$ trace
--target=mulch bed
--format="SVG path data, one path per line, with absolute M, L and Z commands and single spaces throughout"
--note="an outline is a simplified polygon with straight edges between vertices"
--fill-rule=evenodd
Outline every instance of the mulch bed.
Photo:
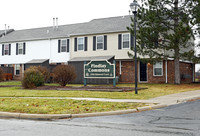
M 55 90 L 64 91 L 77 90 L 81 91 L 82 90 L 91 91 L 95 91 L 110 92 L 122 92 L 133 91 L 136 89 L 132 87 L 121 87 L 105 86 L 67 86 L 63 87 L 59 86 L 51 86 L 47 85 L 45 86 L 41 86 L 33 89 L 38 90 Z M 0 85 L 0 87 L 23 87 L 20 85 Z M 138 90 L 146 89 L 148 88 L 138 88 Z
M 0 87 L 21 87 L 21 85 L 0 85 Z
M 57 86 L 41 86 L 34 89 L 39 90 L 61 90 L 65 91 L 70 90 L 82 90 L 93 91 L 97 91 L 112 92 L 122 92 L 133 91 L 136 89 L 132 87 L 120 87 L 104 86 L 75 86 L 77 87 L 73 86 L 67 86 L 63 87 Z M 144 89 L 148 89 L 146 88 L 138 88 L 138 90 Z

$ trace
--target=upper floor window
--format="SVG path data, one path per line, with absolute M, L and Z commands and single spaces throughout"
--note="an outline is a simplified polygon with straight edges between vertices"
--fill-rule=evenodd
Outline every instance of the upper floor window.
M 97 36 L 97 40 L 96 45 L 97 50 L 102 50 L 103 49 L 104 41 L 104 37 L 102 36 Z
M 122 47 L 125 48 L 131 48 L 129 47 L 130 45 L 130 35 L 128 34 L 123 34 L 122 37 Z
M 4 46 L 4 55 L 9 55 L 9 44 L 5 45 Z
M 24 44 L 20 43 L 18 45 L 18 54 L 23 54 L 23 45 Z
M 20 55 L 25 54 L 25 43 L 16 43 L 16 55 Z
M 162 76 L 163 74 L 163 62 L 156 62 L 153 66 L 153 75 L 156 76 Z
M 78 38 L 78 44 L 77 42 L 78 46 L 78 50 L 84 50 L 84 38 L 82 37 L 80 38 Z
M 67 50 L 67 40 L 61 40 L 61 47 L 60 45 L 61 49 L 61 52 L 66 52 Z

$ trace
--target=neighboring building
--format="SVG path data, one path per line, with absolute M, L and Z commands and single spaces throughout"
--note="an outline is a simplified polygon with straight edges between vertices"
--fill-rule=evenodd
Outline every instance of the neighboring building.
M 14 29 L 9 29 L 7 30 L 0 30 L 0 37 L 6 36 L 5 35 L 10 33 L 14 31 Z
M 111 62 L 116 59 L 116 76 L 118 77 L 118 81 L 122 83 L 134 83 L 134 61 L 128 56 L 128 52 L 134 53 L 131 49 L 133 43 L 133 39 L 126 27 L 131 25 L 130 16 L 122 16 L 120 17 L 115 17 L 99 19 L 95 19 L 89 22 L 76 24 L 48 27 L 15 31 L 7 35 L 0 39 L 0 51 L 3 53 L 0 57 L 0 62 L 1 66 L 10 65 L 14 66 L 15 75 L 23 75 L 24 69 L 28 66 L 36 64 L 41 64 L 44 62 L 49 62 L 49 68 L 51 64 L 56 65 L 54 64 L 68 63 L 74 65 L 78 74 L 77 79 L 74 83 L 83 83 L 83 65 L 84 61 L 88 62 L 91 60 L 105 59 Z M 164 60 L 153 65 L 140 62 L 138 62 L 138 81 L 142 83 L 174 83 L 174 60 Z M 191 83 L 194 79 L 194 64 L 187 62 L 180 62 L 181 82 L 184 83 Z M 89 79 L 88 83 L 111 83 L 111 81 L 103 79 L 93 80 Z

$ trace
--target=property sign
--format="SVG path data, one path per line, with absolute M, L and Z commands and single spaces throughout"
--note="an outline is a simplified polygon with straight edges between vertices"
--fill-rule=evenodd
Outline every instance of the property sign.
M 100 60 L 98 61 L 91 61 L 87 64 L 84 64 L 84 78 L 115 78 L 115 64 L 112 64 L 106 60 Z

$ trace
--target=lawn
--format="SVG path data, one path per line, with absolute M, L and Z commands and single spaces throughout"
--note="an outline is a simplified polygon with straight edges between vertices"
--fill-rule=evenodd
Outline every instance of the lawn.
M 184 84 L 180 85 L 168 84 L 139 84 L 139 87 L 145 88 L 149 88 L 144 90 L 139 90 L 138 95 L 135 95 L 134 92 L 112 92 L 84 91 L 68 91 L 48 90 L 28 90 L 23 89 L 20 87 L 0 87 L 0 97 L 88 97 L 103 98 L 122 99 L 147 99 L 165 95 L 183 92 L 187 91 L 198 90 L 200 89 L 200 84 Z M 0 85 L 20 85 L 20 82 L 9 82 L 11 83 L 5 82 L 1 82 Z M 116 86 L 134 87 L 134 84 L 120 84 Z M 75 86 L 77 85 L 72 85 Z
M 58 100 L 52 99 L 30 99 L 10 98 L 1 98 L 0 101 L 0 107 L 1 111 L 8 112 L 26 113 L 39 114 L 73 114 L 86 113 L 99 112 L 112 111 L 130 109 L 135 109 L 136 107 L 140 107 L 145 105 L 146 104 L 136 103 L 124 103 L 104 102 L 93 101 L 69 100 L 64 100 L 56 99 Z

